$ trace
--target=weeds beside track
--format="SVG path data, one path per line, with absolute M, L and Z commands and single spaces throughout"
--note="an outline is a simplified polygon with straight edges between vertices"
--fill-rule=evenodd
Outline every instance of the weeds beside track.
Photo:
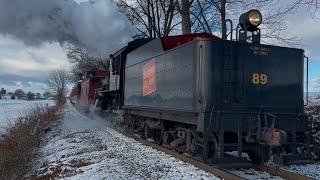
M 17 121 L 15 121 L 14 125 L 8 128 L 0 138 L 0 179 L 22 179 L 25 173 L 27 173 L 31 164 L 30 163 L 33 157 L 34 152 L 39 145 L 41 139 L 41 135 L 47 131 L 48 131 L 50 124 L 58 120 L 62 114 L 57 112 L 60 110 L 58 106 L 50 107 L 47 105 L 37 105 L 32 108 L 24 117 L 20 117 Z

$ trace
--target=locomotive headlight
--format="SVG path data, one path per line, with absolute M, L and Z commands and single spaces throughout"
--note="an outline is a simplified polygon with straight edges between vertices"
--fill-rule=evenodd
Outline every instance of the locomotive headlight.
M 262 15 L 259 10 L 253 9 L 241 15 L 239 21 L 242 27 L 246 26 L 248 30 L 253 30 L 257 29 L 257 28 L 262 22 Z
M 249 13 L 248 17 L 250 24 L 256 27 L 260 25 L 262 21 L 262 17 L 261 13 L 257 10 L 252 10 L 250 11 L 249 12 Z

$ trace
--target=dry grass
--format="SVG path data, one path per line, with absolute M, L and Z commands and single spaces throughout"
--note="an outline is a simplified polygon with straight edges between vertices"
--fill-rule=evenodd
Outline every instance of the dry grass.
M 69 161 L 70 165 L 70 167 L 77 168 L 78 168 L 90 165 L 92 164 L 91 162 L 87 160 L 79 159 L 75 160 L 77 159 L 71 159 L 73 160 Z
M 0 137 L 0 179 L 22 179 L 24 174 L 29 171 L 30 162 L 36 149 L 39 146 L 41 134 L 47 131 L 49 126 L 60 118 L 61 114 L 57 113 L 59 107 L 50 107 L 47 105 L 33 107 L 31 111 L 28 112 L 24 118 L 19 118 L 14 125 L 8 129 L 2 137 Z

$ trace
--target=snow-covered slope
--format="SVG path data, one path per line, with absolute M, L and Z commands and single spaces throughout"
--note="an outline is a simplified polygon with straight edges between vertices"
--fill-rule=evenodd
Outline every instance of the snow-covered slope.
M 143 145 L 135 140 L 126 137 L 110 128 L 107 127 L 107 121 L 99 118 L 88 118 L 77 112 L 69 105 L 66 111 L 66 115 L 62 123 L 51 130 L 43 147 L 38 155 L 36 166 L 31 174 L 39 178 L 70 179 L 218 179 L 213 175 L 203 171 L 191 165 L 176 159 L 164 153 Z
M 44 104 L 42 105 L 49 104 L 47 105 L 52 106 L 54 105 L 54 101 L 50 100 L 27 101 L 23 100 L 17 100 L 1 99 L 0 102 L 0 133 L 5 131 L 5 129 L 11 125 L 13 125 L 16 119 L 23 116 L 28 111 L 34 106 Z
M 85 116 L 75 110 L 72 106 L 68 104 L 65 109 L 66 114 L 63 120 L 54 127 L 48 133 L 42 147 L 37 155 L 36 162 L 33 170 L 28 177 L 33 176 L 39 178 L 52 179 L 218 179 L 214 175 L 203 171 L 191 165 L 178 160 L 164 153 L 143 145 L 132 139 L 128 138 L 108 127 L 107 120 L 95 117 L 93 118 Z M 320 178 L 318 171 L 320 167 L 319 164 L 281 167 L 298 173 L 303 174 L 317 178 Z M 249 179 L 272 179 L 277 178 L 265 173 L 250 169 L 248 170 L 239 170 L 235 173 L 240 175 Z

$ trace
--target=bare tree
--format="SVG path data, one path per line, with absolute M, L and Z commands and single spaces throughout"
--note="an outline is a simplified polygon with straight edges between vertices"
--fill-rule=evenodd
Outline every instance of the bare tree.
M 68 75 L 67 71 L 61 68 L 60 68 L 51 72 L 48 80 L 47 83 L 48 88 L 55 94 L 55 98 L 58 105 L 61 105 L 65 103 L 66 101 L 66 95 L 68 79 Z
M 47 99 L 52 96 L 50 92 L 49 91 L 45 91 L 47 92 L 43 93 L 42 97 L 43 95 L 43 98 Z
M 214 29 L 216 29 L 220 25 L 219 20 L 218 12 L 219 13 L 212 4 L 207 1 L 203 0 L 196 0 L 196 2 L 192 5 L 190 10 L 191 20 L 191 24 L 193 32 L 204 32 L 213 33 Z
M 317 1 L 311 0 L 293 0 L 284 2 L 279 0 L 197 0 L 197 3 L 194 3 L 190 10 L 192 16 L 191 21 L 194 20 L 192 24 L 194 31 L 199 31 L 213 32 L 218 30 L 219 28 L 222 39 L 227 39 L 228 32 L 226 25 L 226 19 L 229 18 L 235 20 L 239 17 L 239 15 L 249 9 L 259 9 L 263 11 L 263 23 L 261 27 L 264 29 L 262 36 L 262 38 L 267 39 L 272 39 L 278 41 L 278 43 L 296 43 L 297 39 L 296 37 L 288 36 L 288 29 L 284 19 L 291 14 L 296 13 L 297 10 L 304 8 L 311 10 L 315 13 L 318 9 L 319 5 Z
M 85 49 L 78 47 L 74 46 L 70 46 L 67 52 L 67 56 L 69 61 L 72 66 L 71 73 L 72 77 L 71 78 L 75 81 L 76 81 L 80 80 L 86 71 L 104 70 L 108 68 L 108 64 L 107 60 L 104 59 L 99 57 L 95 57 L 89 56 Z
M 187 34 L 191 33 L 191 25 L 190 10 L 192 3 L 193 5 L 194 0 L 181 0 L 181 6 L 178 0 L 177 0 L 176 7 L 180 14 L 181 14 L 182 34 Z
M 18 89 L 14 91 L 13 95 L 19 99 L 21 99 L 25 94 L 25 93 L 22 89 Z
M 214 33 L 221 36 L 222 39 L 227 39 L 228 33 L 232 30 L 226 26 L 226 19 L 232 19 L 235 23 L 238 19 L 239 15 L 250 9 L 260 9 L 263 13 L 263 24 L 260 26 L 263 30 L 261 35 L 263 41 L 268 40 L 280 44 L 295 44 L 300 41 L 297 37 L 290 35 L 285 19 L 288 15 L 296 13 L 297 10 L 302 9 L 309 11 L 314 15 L 319 6 L 319 2 L 312 0 L 290 0 L 285 2 L 278 0 L 120 0 L 118 4 L 121 10 L 144 37 L 148 37 L 153 38 L 178 33 L 182 31 L 183 34 L 187 34 L 193 32 L 205 32 Z M 182 24 L 181 29 L 178 28 L 178 32 L 173 32 L 178 24 Z
M 119 0 L 118 5 L 121 11 L 127 16 L 129 20 L 144 37 L 155 38 L 157 37 L 168 36 L 177 25 L 180 24 L 180 21 L 175 21 L 174 17 L 178 14 L 175 8 L 177 3 L 177 0 Z

